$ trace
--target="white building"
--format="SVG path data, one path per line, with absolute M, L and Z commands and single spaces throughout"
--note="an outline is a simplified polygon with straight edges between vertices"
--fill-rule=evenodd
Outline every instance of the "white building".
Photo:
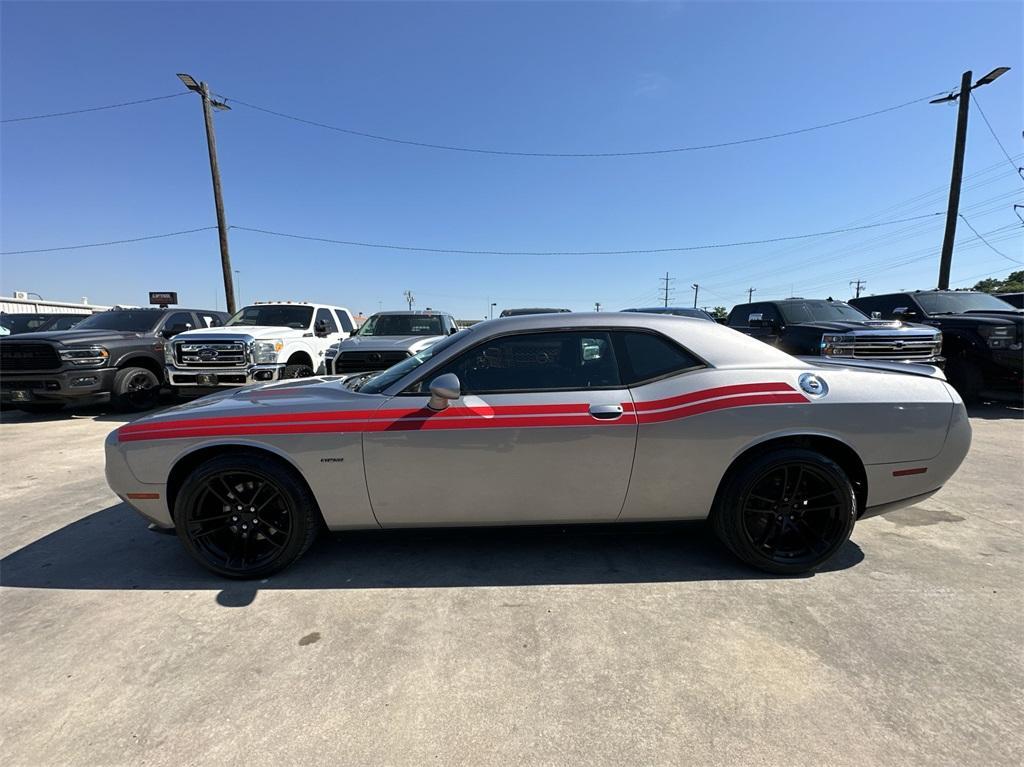
M 30 295 L 36 295 L 16 290 L 13 297 L 0 296 L 0 312 L 11 314 L 58 314 L 69 313 L 74 314 L 93 313 L 107 310 L 112 307 L 99 305 L 89 304 L 85 298 L 79 303 L 55 301 L 39 298 L 29 298 Z

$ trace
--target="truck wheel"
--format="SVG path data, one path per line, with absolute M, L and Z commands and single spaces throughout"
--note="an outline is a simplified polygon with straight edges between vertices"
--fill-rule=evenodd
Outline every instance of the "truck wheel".
M 945 370 L 948 382 L 954 387 L 965 403 L 974 403 L 978 401 L 983 384 L 983 380 L 979 369 L 963 357 L 955 357 L 947 361 Z
M 118 409 L 127 412 L 137 412 L 150 409 L 157 404 L 160 390 L 160 382 L 156 374 L 146 368 L 138 367 L 125 367 L 117 372 L 114 379 L 112 392 L 114 402 Z
M 175 500 L 173 516 L 177 533 L 190 555 L 206 568 L 222 576 L 239 579 L 262 578 L 280 570 L 294 562 L 311 546 L 323 521 L 314 497 L 294 471 L 272 459 L 254 454 L 229 454 L 209 459 L 193 471 L 184 482 Z
M 776 574 L 796 574 L 812 571 L 832 557 L 851 535 L 855 520 L 857 507 L 853 486 L 844 471 L 832 460 L 814 451 L 800 448 L 786 448 L 772 451 L 753 459 L 729 472 L 711 515 L 711 522 L 718 537 L 736 556 L 751 566 Z
M 286 365 L 282 373 L 281 379 L 290 379 L 310 377 L 314 375 L 314 371 L 310 366 L 303 364 L 298 364 L 294 365 Z

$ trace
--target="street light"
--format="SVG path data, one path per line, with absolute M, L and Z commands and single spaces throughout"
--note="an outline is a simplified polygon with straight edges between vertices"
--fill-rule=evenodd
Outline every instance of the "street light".
M 203 109 L 217 220 L 221 261 L 227 309 L 229 314 L 234 314 L 236 310 L 228 243 L 228 228 L 223 202 L 212 113 L 212 109 L 225 110 L 230 109 L 226 104 L 211 98 L 208 85 L 204 82 L 198 82 L 190 75 L 178 72 L 177 76 L 187 89 L 200 95 Z
M 234 270 L 234 274 L 236 277 L 235 282 L 236 296 L 236 300 L 238 304 L 242 304 L 242 297 L 241 282 L 240 278 L 241 270 Z
M 497 305 L 496 302 L 492 302 L 491 304 L 490 302 L 490 319 L 493 319 L 495 306 Z
M 997 67 L 982 77 L 972 87 L 971 82 L 973 74 L 970 70 L 963 73 L 959 91 L 954 91 L 943 97 L 932 100 L 933 104 L 950 102 L 959 99 L 958 114 L 950 188 L 944 235 L 941 254 L 938 286 L 940 290 L 948 290 L 953 247 L 959 210 L 959 200 L 961 190 L 970 97 L 971 90 L 991 83 L 1010 69 L 1009 67 Z

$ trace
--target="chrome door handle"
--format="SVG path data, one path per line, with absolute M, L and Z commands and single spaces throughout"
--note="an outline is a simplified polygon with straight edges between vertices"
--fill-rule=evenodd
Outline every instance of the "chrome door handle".
M 613 420 L 621 417 L 624 411 L 623 407 L 618 404 L 604 404 L 602 405 L 591 405 L 589 408 L 590 415 L 595 418 L 605 420 Z

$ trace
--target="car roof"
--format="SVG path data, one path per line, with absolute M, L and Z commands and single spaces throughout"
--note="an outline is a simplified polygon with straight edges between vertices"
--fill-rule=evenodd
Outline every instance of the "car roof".
M 440 315 L 450 315 L 450 313 L 442 310 L 386 310 L 377 312 L 370 316 L 387 315 L 429 316 Z

